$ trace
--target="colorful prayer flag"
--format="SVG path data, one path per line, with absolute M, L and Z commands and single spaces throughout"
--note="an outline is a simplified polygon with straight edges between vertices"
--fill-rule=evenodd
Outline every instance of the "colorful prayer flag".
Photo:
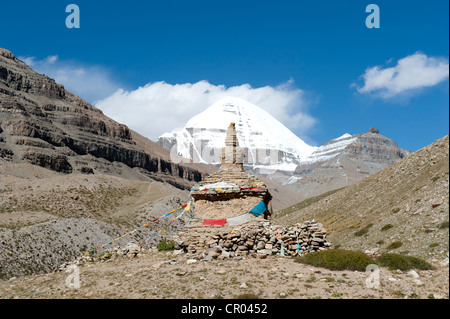
M 224 226 L 227 220 L 225 219 L 204 219 L 203 221 L 203 225 L 217 225 Z
M 251 213 L 258 217 L 266 211 L 266 207 L 263 201 L 262 201 L 254 207 L 250 212 Z

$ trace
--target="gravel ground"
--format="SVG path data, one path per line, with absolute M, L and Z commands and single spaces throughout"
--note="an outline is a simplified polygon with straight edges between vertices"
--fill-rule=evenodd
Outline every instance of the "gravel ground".
M 391 271 L 386 268 L 379 268 L 379 288 L 368 286 L 367 279 L 373 278 L 374 274 L 352 271 L 333 271 L 301 264 L 289 257 L 272 256 L 265 259 L 250 258 L 240 259 L 235 258 L 231 259 L 193 262 L 188 255 L 146 250 L 132 259 L 125 257 L 94 264 L 85 264 L 78 267 L 80 283 L 77 289 L 75 280 L 69 280 L 77 273 L 73 269 L 41 275 L 34 275 L 0 281 L 0 299 L 21 299 L 25 298 L 38 299 L 112 299 L 232 299 L 236 298 L 285 299 L 406 299 L 449 298 L 449 265 L 439 264 L 435 270 L 410 272 Z

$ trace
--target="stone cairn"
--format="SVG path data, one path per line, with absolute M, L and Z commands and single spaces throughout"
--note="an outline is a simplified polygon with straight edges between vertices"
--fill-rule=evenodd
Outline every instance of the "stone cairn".
M 267 187 L 256 176 L 248 174 L 244 171 L 242 162 L 243 152 L 239 145 L 236 133 L 235 123 L 231 123 L 228 128 L 225 142 L 225 146 L 222 150 L 222 162 L 221 169 L 203 180 L 196 189 L 191 189 L 191 196 L 195 200 L 194 211 L 195 218 L 190 220 L 189 224 L 185 226 L 184 231 L 172 236 L 169 240 L 174 240 L 176 253 L 186 253 L 188 258 L 202 260 L 222 259 L 231 257 L 240 258 L 248 256 L 259 258 L 265 258 L 272 255 L 295 256 L 329 248 L 331 244 L 326 241 L 326 231 L 322 224 L 315 221 L 307 221 L 290 226 L 283 226 L 271 225 L 266 212 L 257 217 L 249 214 L 251 220 L 239 225 L 231 226 L 203 225 L 202 219 L 212 218 L 217 219 L 227 219 L 247 212 L 262 200 L 266 205 L 271 201 L 272 197 Z M 61 271 L 74 264 L 78 265 L 86 263 L 110 261 L 122 256 L 133 258 L 141 254 L 141 248 L 135 243 L 129 242 L 125 248 L 115 247 L 112 251 L 108 250 L 97 257 L 91 256 L 82 256 L 71 262 L 61 265 L 56 271 Z M 199 187 L 220 182 L 230 183 L 236 186 L 219 191 L 215 190 L 201 190 Z
M 175 248 L 186 253 L 191 259 L 206 260 L 251 256 L 257 258 L 265 258 L 272 255 L 297 256 L 316 251 L 328 249 L 331 245 L 326 239 L 326 231 L 322 225 L 316 221 L 307 221 L 290 226 L 271 225 L 269 221 L 255 220 L 251 222 L 231 228 L 211 228 L 209 232 L 202 231 L 198 232 L 179 233 L 173 237 L 175 244 Z
M 263 259 L 272 256 L 282 256 L 282 245 L 284 249 L 284 256 L 299 256 L 309 253 L 328 249 L 331 245 L 326 239 L 326 231 L 321 223 L 313 220 L 289 226 L 272 225 L 268 220 L 254 220 L 247 223 L 233 228 L 225 227 L 203 229 L 199 231 L 180 232 L 176 235 L 171 236 L 168 240 L 173 240 L 175 244 L 175 255 L 184 254 L 188 260 L 210 261 L 216 259 L 234 258 L 239 259 L 251 257 Z M 144 251 L 136 243 L 130 242 L 122 248 L 118 246 L 107 250 L 97 256 L 81 256 L 69 262 L 62 263 L 54 272 L 62 272 L 72 265 L 78 265 L 109 262 L 119 258 L 125 258 L 132 259 L 138 257 Z M 150 250 L 154 252 L 158 249 L 154 247 Z
M 221 164 L 220 170 L 208 176 L 196 186 L 200 187 L 209 184 L 213 184 L 223 182 L 235 185 L 235 187 L 225 189 L 219 192 L 212 190 L 203 191 L 201 190 L 191 190 L 191 196 L 197 202 L 207 201 L 211 203 L 215 203 L 223 201 L 228 201 L 239 198 L 241 199 L 256 198 L 256 202 L 250 200 L 247 208 L 250 209 L 257 203 L 262 200 L 267 204 L 271 201 L 272 197 L 266 185 L 254 175 L 248 174 L 243 168 L 243 148 L 239 146 L 235 125 L 232 121 L 228 127 L 225 140 L 225 145 L 222 149 Z M 201 205 L 197 205 L 196 213 L 197 217 L 203 217 L 203 210 Z M 214 218 L 222 218 L 233 217 L 228 215 L 222 216 L 216 214 Z
M 78 266 L 90 263 L 101 263 L 111 261 L 121 257 L 125 257 L 131 259 L 137 257 L 142 251 L 141 247 L 137 244 L 129 241 L 123 249 L 119 246 L 106 250 L 97 256 L 89 255 L 82 255 L 71 261 L 63 263 L 59 267 L 54 270 L 54 272 L 58 272 L 65 271 L 69 266 L 74 265 Z
M 185 231 L 173 237 L 177 251 L 187 253 L 191 258 L 201 260 L 211 260 L 215 258 L 243 257 L 248 256 L 263 258 L 273 255 L 295 256 L 319 250 L 327 249 L 331 245 L 326 240 L 326 231 L 321 223 L 314 221 L 309 221 L 291 226 L 274 226 L 268 220 L 266 214 L 255 217 L 249 213 L 252 219 L 240 225 L 206 226 L 194 220 L 185 226 Z M 205 191 L 195 190 L 190 192 L 195 201 L 195 218 L 230 218 L 248 211 L 261 201 L 267 205 L 272 197 L 267 187 L 256 176 L 247 174 L 243 169 L 242 161 L 243 157 L 243 150 L 239 145 L 236 132 L 235 123 L 230 123 L 225 140 L 225 146 L 222 150 L 222 161 L 221 170 L 207 177 L 199 186 L 223 182 L 237 185 L 236 189 L 228 189 L 218 192 L 209 190 Z M 253 185 L 258 187 L 244 187 Z

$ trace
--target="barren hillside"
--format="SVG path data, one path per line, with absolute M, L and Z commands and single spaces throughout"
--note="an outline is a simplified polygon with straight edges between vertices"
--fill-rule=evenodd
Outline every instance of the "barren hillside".
M 190 192 L 176 188 L 169 184 L 150 180 L 138 181 L 107 175 L 61 174 L 41 167 L 28 164 L 2 163 L 0 167 L 0 277 L 4 278 L 51 271 L 61 263 L 71 260 L 84 252 L 131 230 L 147 221 L 166 213 L 188 201 Z M 132 240 L 143 240 L 157 225 L 150 225 L 134 235 L 117 241 L 117 245 L 123 245 Z M 175 228 L 181 225 L 173 223 Z
M 315 219 L 324 224 L 329 234 L 328 239 L 336 246 L 365 250 L 391 251 L 421 257 L 427 259 L 443 259 L 448 257 L 449 241 L 449 139 L 448 135 L 356 184 L 348 186 L 317 201 L 309 200 L 310 204 L 301 203 L 278 213 L 275 222 L 282 224 L 290 224 L 301 221 Z

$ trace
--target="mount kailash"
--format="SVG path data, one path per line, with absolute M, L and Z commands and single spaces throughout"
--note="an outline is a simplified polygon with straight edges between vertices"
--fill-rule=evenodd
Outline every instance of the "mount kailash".
M 309 145 L 297 136 L 279 121 L 258 106 L 243 99 L 234 97 L 225 97 L 191 118 L 182 129 L 162 134 L 156 142 L 173 153 L 196 162 L 220 165 L 220 151 L 223 146 L 226 130 L 230 122 L 235 122 L 240 147 L 244 148 L 244 167 L 247 171 L 261 175 L 283 184 L 288 184 L 291 189 L 298 191 L 310 197 L 334 189 L 349 185 L 390 165 L 411 153 L 399 148 L 395 142 L 379 133 L 377 129 L 371 127 L 367 133 L 352 135 L 347 133 L 318 147 Z

